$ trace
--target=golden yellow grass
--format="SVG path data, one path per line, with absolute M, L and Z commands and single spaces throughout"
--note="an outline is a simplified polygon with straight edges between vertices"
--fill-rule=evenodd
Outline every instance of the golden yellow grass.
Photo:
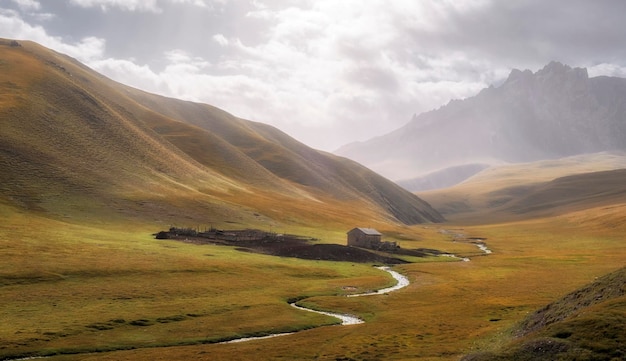
M 388 282 L 386 275 L 368 266 L 270 257 L 235 251 L 231 248 L 212 246 L 198 246 L 172 241 L 155 241 L 145 229 L 128 230 L 123 226 L 106 229 L 74 225 L 11 212 L 4 207 L 5 222 L 0 229 L 0 250 L 3 261 L 0 271 L 2 318 L 0 355 L 9 356 L 32 352 L 49 353 L 204 342 L 241 336 L 294 330 L 335 322 L 333 318 L 298 311 L 288 306 L 287 300 L 294 297 L 342 293 L 342 287 L 348 285 L 362 289 L 369 289 Z
M 538 215 L 534 214 L 521 215 L 512 213 L 505 208 L 510 206 L 517 200 L 536 190 L 537 186 L 561 177 L 626 168 L 626 158 L 625 154 L 601 153 L 596 153 L 558 159 L 519 164 L 496 166 L 487 169 L 462 183 L 450 188 L 423 192 L 417 194 L 430 203 L 450 220 L 461 222 L 482 223 L 500 221 L 508 221 L 524 217 L 528 218 Z M 586 184 L 581 181 L 580 186 L 582 190 L 592 187 L 600 188 L 603 184 Z M 548 202 L 550 195 L 543 200 Z
M 138 348 L 134 350 L 58 356 L 52 359 L 152 360 L 199 359 L 213 360 L 262 359 L 327 359 L 456 360 L 462 354 L 507 342 L 509 329 L 529 312 L 622 265 L 626 257 L 623 245 L 624 217 L 614 208 L 602 208 L 548 219 L 493 225 L 448 225 L 389 228 L 406 247 L 429 247 L 476 255 L 470 262 L 434 262 L 395 266 L 397 270 L 409 276 L 412 285 L 389 295 L 348 298 L 337 296 L 345 293 L 345 285 L 362 291 L 387 286 L 393 280 L 368 265 L 307 261 L 250 254 L 215 246 L 199 246 L 151 239 L 149 225 L 112 224 L 110 229 L 52 221 L 2 207 L 5 221 L 0 229 L 2 260 L 2 324 L 0 337 L 4 345 L 0 352 L 6 356 L 33 352 L 104 351 L 119 348 Z M 235 344 L 200 344 L 233 337 L 295 330 L 335 323 L 334 319 L 293 309 L 286 304 L 287 298 L 311 296 L 302 302 L 315 308 L 357 314 L 368 322 L 354 326 L 325 326 L 278 338 Z M 479 257 L 473 244 L 453 241 L 450 236 L 439 232 L 440 227 L 485 239 L 493 254 Z M 320 231 L 324 242 L 340 242 L 344 230 L 331 227 Z M 605 218 L 622 224 L 613 228 L 605 227 Z

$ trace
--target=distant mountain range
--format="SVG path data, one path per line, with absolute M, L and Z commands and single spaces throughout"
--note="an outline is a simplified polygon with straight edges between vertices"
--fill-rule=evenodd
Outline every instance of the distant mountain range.
M 585 68 L 572 68 L 557 62 L 552 62 L 537 72 L 513 70 L 506 81 L 497 87 L 492 86 L 483 90 L 476 96 L 462 100 L 453 100 L 441 108 L 416 116 L 406 125 L 390 133 L 367 141 L 349 144 L 339 149 L 335 153 L 353 159 L 394 180 L 404 180 L 406 185 L 411 179 L 435 172 L 440 179 L 446 168 L 463 166 L 469 164 L 500 164 L 552 159 L 579 154 L 626 149 L 626 79 L 602 76 L 590 78 Z
M 408 224 L 442 221 L 442 216 L 421 199 L 354 161 L 312 149 L 270 126 L 241 119 L 209 105 L 182 101 L 151 94 L 117 83 L 95 72 L 73 59 L 28 41 L 0 40 L 0 204 L 64 219 L 86 218 L 90 221 L 117 218 L 174 224 L 240 223 L 247 225 L 280 222 L 299 224 L 345 223 L 351 226 L 391 222 Z

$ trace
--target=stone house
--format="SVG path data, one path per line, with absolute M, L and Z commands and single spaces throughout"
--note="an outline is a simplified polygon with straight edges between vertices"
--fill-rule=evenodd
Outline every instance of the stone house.
M 369 228 L 355 228 L 347 232 L 347 242 L 348 246 L 351 246 L 375 250 L 390 251 L 395 251 L 398 247 L 396 242 L 386 242 L 381 240 L 382 234 L 375 229 Z
M 371 228 L 355 228 L 347 232 L 347 242 L 348 246 L 362 247 L 363 248 L 377 249 L 381 241 L 382 234 L 376 230 Z

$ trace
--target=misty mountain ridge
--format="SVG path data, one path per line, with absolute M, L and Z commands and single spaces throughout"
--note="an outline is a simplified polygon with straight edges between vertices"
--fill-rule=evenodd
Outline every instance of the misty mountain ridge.
M 514 69 L 501 85 L 485 88 L 475 96 L 462 100 L 453 100 L 438 109 L 417 115 L 406 125 L 390 133 L 362 142 L 349 144 L 339 149 L 335 153 L 353 159 L 394 180 L 408 180 L 430 173 L 468 164 L 505 164 L 558 158 L 581 154 L 626 149 L 626 79 L 606 76 L 589 77 L 586 69 L 572 67 L 553 61 L 537 72 Z
M 397 184 L 408 190 L 415 192 L 451 187 L 467 179 L 485 169 L 490 167 L 490 165 L 484 164 L 472 164 L 453 166 L 418 177 L 410 179 L 396 181 Z

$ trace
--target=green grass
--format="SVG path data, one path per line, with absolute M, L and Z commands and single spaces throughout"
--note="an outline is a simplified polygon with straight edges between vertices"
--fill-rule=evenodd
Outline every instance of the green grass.
M 546 360 L 561 360 L 565 361 L 584 360 L 623 360 L 626 354 L 622 347 L 626 342 L 626 297 L 621 297 L 614 300 L 591 307 L 581 307 L 581 310 L 562 321 L 552 324 L 537 332 L 492 351 L 473 354 L 467 359 L 474 361 L 488 361 L 511 360 L 515 361 Z
M 150 223 L 99 222 L 92 213 L 89 223 L 75 224 L 76 219 L 56 220 L 6 206 L 0 206 L 4 221 L 0 227 L 0 280 L 3 323 L 0 327 L 0 356 L 7 357 L 68 354 L 133 349 L 171 348 L 182 345 L 198 345 L 241 337 L 308 329 L 336 323 L 334 318 L 295 310 L 288 306 L 288 301 L 295 298 L 314 304 L 323 300 L 332 301 L 328 308 L 358 314 L 370 321 L 378 316 L 368 300 L 347 302 L 341 295 L 386 287 L 394 282 L 388 275 L 368 265 L 280 258 L 236 251 L 229 247 L 192 245 L 174 241 L 154 240 L 151 234 L 156 231 Z M 433 247 L 453 244 L 434 229 L 404 227 L 406 244 Z M 291 226 L 283 231 L 319 237 L 319 242 L 345 243 L 345 230 Z M 442 259 L 430 258 L 436 263 Z
M 293 310 L 286 302 L 290 297 L 340 293 L 342 284 L 352 284 L 370 288 L 387 281 L 385 275 L 369 266 L 271 257 L 236 251 L 230 247 L 190 245 L 178 242 L 154 240 L 149 233 L 138 230 L 129 233 L 124 227 L 107 229 L 80 226 L 34 217 L 16 214 L 7 218 L 0 230 L 0 254 L 3 260 L 0 270 L 0 301 L 3 305 L 1 315 L 0 337 L 3 341 L 0 352 L 3 357 L 31 353 L 70 352 L 74 349 L 93 349 L 119 347 L 141 347 L 193 341 L 199 339 L 221 339 L 279 330 L 304 329 L 333 321 L 325 317 Z
M 469 262 L 442 262 L 445 258 L 395 267 L 412 281 L 409 287 L 388 295 L 348 298 L 339 295 L 385 287 L 393 282 L 388 275 L 367 265 L 300 260 L 245 253 L 221 246 L 198 246 L 172 241 L 155 241 L 150 234 L 156 231 L 150 224 L 75 224 L 22 213 L 10 207 L 0 207 L 4 221 L 0 229 L 0 280 L 3 323 L 0 327 L 1 356 L 82 352 L 78 355 L 55 356 L 59 359 L 183 359 L 206 355 L 214 360 L 261 352 L 267 360 L 288 356 L 300 359 L 328 358 L 454 360 L 473 350 L 490 350 L 511 340 L 510 330 L 529 313 L 623 264 L 624 256 L 620 229 L 607 229 L 600 224 L 599 210 L 549 219 L 495 225 L 473 226 L 444 225 L 469 236 L 484 237 L 493 255 L 475 257 Z M 390 239 L 399 240 L 405 248 L 433 248 L 460 254 L 478 253 L 474 244 L 455 241 L 436 227 L 389 228 Z M 314 327 L 336 323 L 333 318 L 292 309 L 286 302 L 293 299 L 318 309 L 355 314 L 367 320 L 365 324 L 347 327 Z M 286 231 L 319 237 L 321 242 L 344 243 L 345 231 L 331 228 L 324 230 L 301 226 Z M 229 345 L 210 344 L 221 339 L 309 329 L 284 338 Z M 615 209 L 606 209 L 608 215 L 616 218 Z
M 602 277 L 531 314 L 515 327 L 513 333 L 516 337 L 510 344 L 506 344 L 490 353 L 472 355 L 472 359 L 477 361 L 498 360 L 520 360 L 543 359 L 574 360 L 614 360 L 623 359 L 626 355 L 622 347 L 626 341 L 626 267 Z
M 388 295 L 348 298 L 339 295 L 385 287 L 392 282 L 388 275 L 367 265 L 299 260 L 245 253 L 221 246 L 198 246 L 172 241 L 156 241 L 150 234 L 156 231 L 150 224 L 74 224 L 18 212 L 14 208 L 0 207 L 4 221 L 0 229 L 0 280 L 3 323 L 0 327 L 3 357 L 14 355 L 95 352 L 61 356 L 54 359 L 177 359 L 194 358 L 229 359 L 260 352 L 266 360 L 289 356 L 298 359 L 322 358 L 454 360 L 473 350 L 490 350 L 511 340 L 510 330 L 529 313 L 619 266 L 624 258 L 620 229 L 606 229 L 599 225 L 598 211 L 542 220 L 483 226 L 445 226 L 484 239 L 494 254 L 474 257 L 471 262 L 422 262 L 395 267 L 412 281 L 409 287 Z M 476 252 L 476 245 L 454 241 L 435 227 L 389 228 L 391 239 L 399 240 L 407 248 L 434 248 L 460 254 Z M 335 319 L 290 308 L 286 302 L 295 298 L 314 308 L 360 315 L 367 323 L 348 327 L 314 327 L 336 323 Z M 345 231 L 331 228 L 324 230 L 301 226 L 287 230 L 319 237 L 321 242 L 343 242 Z M 309 329 L 283 338 L 224 345 L 211 343 L 238 337 Z M 568 331 L 555 330 L 549 337 Z M 606 214 L 617 217 L 610 208 Z

